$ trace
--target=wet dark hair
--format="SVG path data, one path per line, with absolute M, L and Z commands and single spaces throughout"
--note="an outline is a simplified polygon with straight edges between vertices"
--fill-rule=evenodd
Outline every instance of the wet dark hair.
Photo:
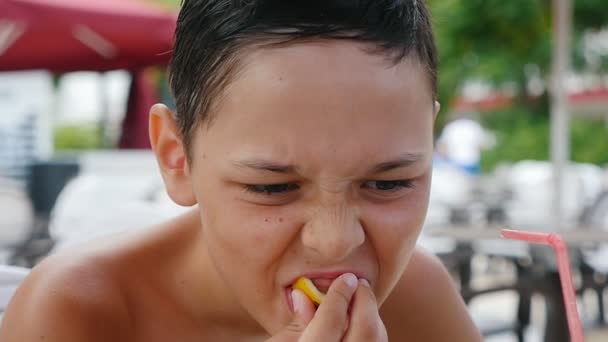
M 169 77 L 171 89 L 176 103 L 177 124 L 186 149 L 187 157 L 191 158 L 189 148 L 193 133 L 202 122 L 209 121 L 213 110 L 222 92 L 237 71 L 243 56 L 249 48 L 275 47 L 301 41 L 327 39 L 351 40 L 369 43 L 369 53 L 384 54 L 396 64 L 413 53 L 428 71 L 434 100 L 437 92 L 437 53 L 429 13 L 423 0 L 183 0 L 175 35 L 175 43 Z

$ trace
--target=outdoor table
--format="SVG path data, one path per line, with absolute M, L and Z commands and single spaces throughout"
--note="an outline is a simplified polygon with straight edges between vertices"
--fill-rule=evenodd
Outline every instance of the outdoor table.
M 423 232 L 427 239 L 439 238 L 444 239 L 451 239 L 457 243 L 471 246 L 472 253 L 479 252 L 489 255 L 497 255 L 516 259 L 524 257 L 530 258 L 531 266 L 541 266 L 540 276 L 532 274 L 521 274 L 522 269 L 518 267 L 518 277 L 523 276 L 533 278 L 531 291 L 537 290 L 544 296 L 546 304 L 546 321 L 544 338 L 546 342 L 564 342 L 569 341 L 569 335 L 567 327 L 567 321 L 558 273 L 554 258 L 549 256 L 553 254 L 552 248 L 501 239 L 501 230 L 506 227 L 500 226 L 449 226 L 449 228 L 428 228 Z M 570 249 L 579 250 L 583 247 L 600 243 L 608 243 L 608 231 L 604 231 L 590 227 L 577 227 L 577 230 L 560 231 L 559 235 L 565 240 Z M 580 253 L 571 253 L 571 267 L 575 268 L 579 266 Z M 494 244 L 500 244 L 514 247 L 501 249 L 483 248 L 485 243 Z M 603 321 L 603 307 L 599 306 L 601 320 Z M 517 318 L 529 322 L 529 316 Z M 529 306 L 529 298 L 523 298 L 524 302 Z M 518 316 L 525 315 L 520 308 Z M 603 303 L 600 298 L 599 303 Z

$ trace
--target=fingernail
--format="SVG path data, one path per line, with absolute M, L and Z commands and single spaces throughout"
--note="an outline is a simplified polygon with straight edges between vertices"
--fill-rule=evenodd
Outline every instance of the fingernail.
M 359 283 L 363 286 L 369 288 L 371 288 L 370 284 L 367 279 L 362 278 L 360 280 L 359 278 Z
M 303 294 L 298 290 L 293 289 L 291 293 L 294 310 L 295 313 L 299 313 L 302 312 L 304 305 L 304 301 Z
M 356 289 L 357 283 L 358 283 L 357 278 L 354 274 L 350 273 L 347 273 L 343 275 L 343 279 L 347 286 L 354 289 L 355 287 Z

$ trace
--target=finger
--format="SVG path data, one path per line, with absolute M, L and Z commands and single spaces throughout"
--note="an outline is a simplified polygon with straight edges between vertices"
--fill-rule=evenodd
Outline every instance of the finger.
M 297 289 L 292 289 L 292 300 L 294 307 L 294 322 L 298 322 L 302 324 L 304 328 L 308 325 L 313 318 L 314 317 L 316 308 L 313 302 L 301 291 Z
M 344 341 L 348 342 L 371 341 L 387 341 L 387 334 L 383 323 L 380 317 L 376 299 L 374 294 L 367 280 L 361 279 L 358 287 L 355 293 L 352 305 L 349 325 L 345 337 Z
M 291 293 L 294 310 L 292 321 L 277 334 L 267 342 L 282 341 L 295 341 L 300 340 L 301 335 L 303 334 L 315 314 L 315 307 L 312 301 L 300 290 L 294 289 Z
M 348 273 L 342 275 L 335 280 L 331 285 L 321 304 L 318 308 L 303 337 L 310 338 L 310 341 L 341 341 L 347 326 L 348 314 L 348 309 L 352 298 L 358 283 L 355 275 Z

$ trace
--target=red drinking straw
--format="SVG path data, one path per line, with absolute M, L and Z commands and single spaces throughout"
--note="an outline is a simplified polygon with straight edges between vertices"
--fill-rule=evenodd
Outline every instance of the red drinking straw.
M 552 246 L 556 255 L 558 268 L 566 310 L 571 342 L 583 342 L 584 338 L 577 306 L 574 288 L 570 268 L 570 262 L 566 244 L 561 236 L 557 234 L 549 233 L 527 232 L 504 229 L 501 233 L 504 238 L 523 241 L 531 243 L 548 245 Z

